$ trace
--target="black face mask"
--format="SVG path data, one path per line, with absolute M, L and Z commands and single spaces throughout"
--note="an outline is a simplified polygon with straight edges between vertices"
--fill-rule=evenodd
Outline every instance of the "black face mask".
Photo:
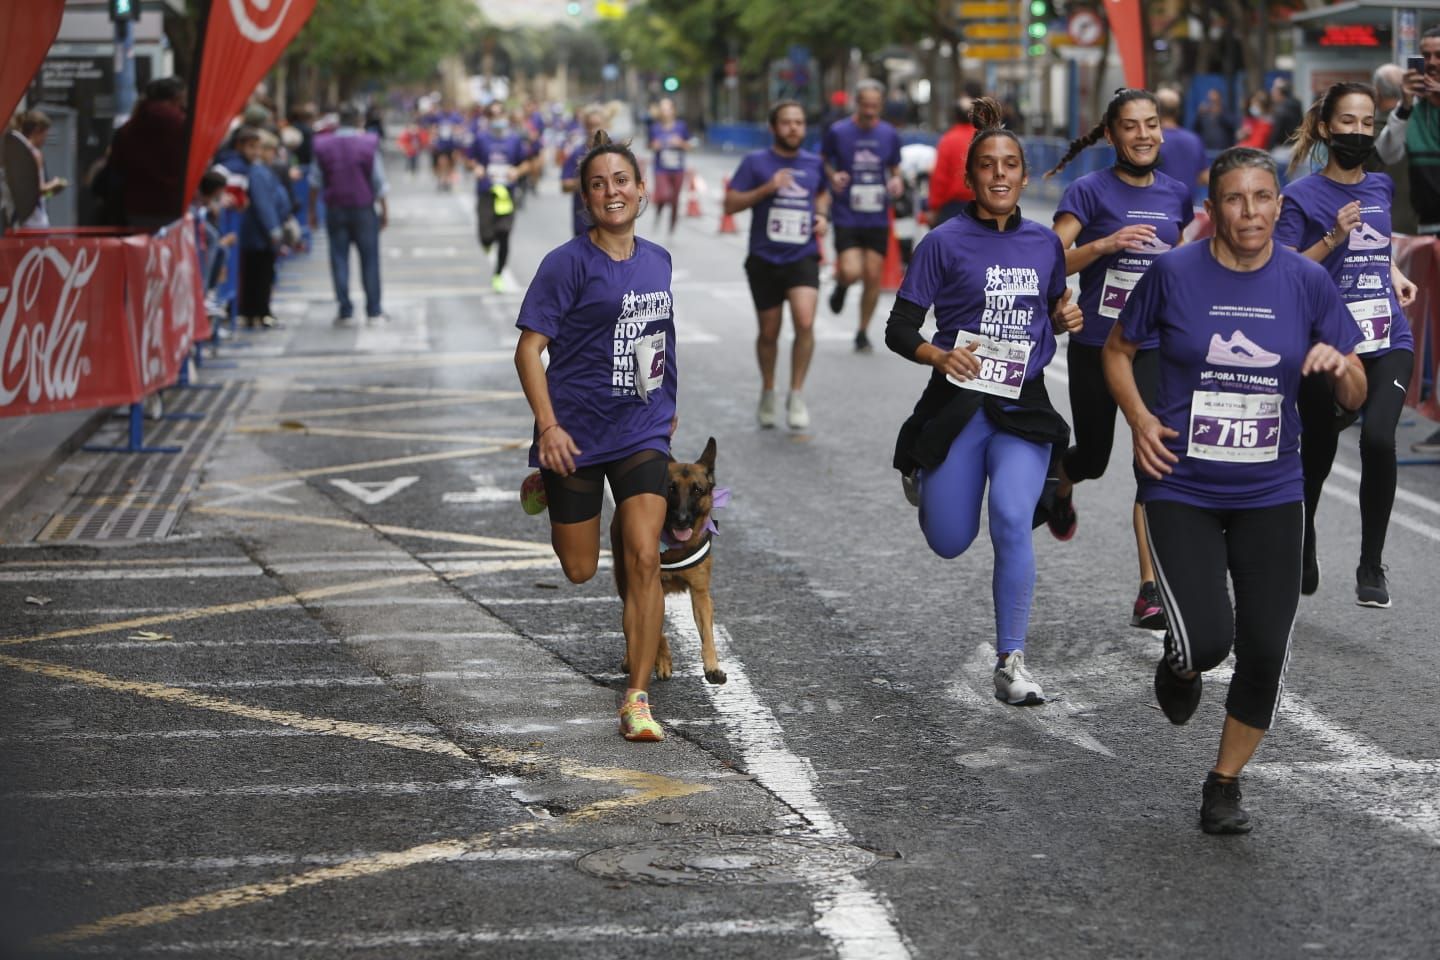
M 1158 156 L 1150 163 L 1143 165 L 1135 164 L 1124 156 L 1121 152 L 1117 150 L 1115 167 L 1122 172 L 1137 178 L 1148 176 L 1157 168 L 1159 163 Z
M 1351 170 L 1363 164 L 1370 156 L 1373 150 L 1375 139 L 1375 135 L 1360 133 L 1344 133 L 1340 134 L 1332 134 L 1328 143 L 1329 152 L 1342 169 Z

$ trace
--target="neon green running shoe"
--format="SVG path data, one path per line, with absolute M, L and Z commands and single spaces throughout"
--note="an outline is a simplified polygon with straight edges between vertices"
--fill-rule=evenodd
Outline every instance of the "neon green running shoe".
M 652 717 L 647 692 L 638 690 L 627 691 L 624 703 L 619 711 L 621 732 L 626 740 L 657 742 L 665 738 L 664 730 Z
M 503 277 L 499 274 L 495 274 L 492 278 L 491 282 L 492 288 L 496 293 L 505 293 L 507 290 Z

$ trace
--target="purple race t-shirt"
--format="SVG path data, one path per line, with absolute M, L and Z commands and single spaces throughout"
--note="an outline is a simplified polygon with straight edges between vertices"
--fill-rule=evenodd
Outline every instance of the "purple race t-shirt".
M 883 120 L 868 129 L 860 127 L 851 116 L 831 124 L 822 138 L 821 155 L 833 170 L 850 173 L 850 183 L 844 191 L 833 191 L 832 217 L 836 226 L 851 228 L 883 228 L 888 226 L 888 211 L 890 200 L 886 186 L 889 170 L 901 163 L 900 138 L 894 127 Z
M 925 236 L 917 247 L 897 296 L 924 307 L 934 306 L 937 328 L 931 343 L 949 352 L 963 334 L 976 335 L 1017 345 L 1024 361 L 989 364 L 996 382 L 1017 386 L 1040 375 L 1055 353 L 1056 343 L 1050 321 L 1050 304 L 1061 297 L 1066 286 L 1064 256 L 1059 238 L 1049 229 L 1026 219 L 1002 232 L 989 223 L 978 221 L 967 213 L 951 218 Z M 989 375 L 982 361 L 982 377 Z
M 1385 173 L 1368 173 L 1358 184 L 1340 184 L 1318 173 L 1297 180 L 1284 187 L 1284 201 L 1275 230 L 1275 242 L 1303 251 L 1310 248 L 1333 226 L 1339 209 L 1353 201 L 1360 201 L 1362 223 L 1319 263 L 1328 271 L 1362 335 L 1363 343 L 1356 349 L 1361 355 L 1378 356 L 1395 349 L 1414 350 L 1414 341 L 1409 323 L 1394 293 L 1391 274 L 1393 182 Z
M 527 290 L 516 326 L 548 337 L 549 365 L 545 376 L 558 423 L 569 433 L 582 453 L 575 459 L 578 466 L 612 462 L 649 448 L 667 453 L 678 384 L 671 284 L 671 256 L 664 248 L 637 236 L 634 255 L 624 261 L 615 261 L 583 234 L 552 250 L 543 260 Z M 529 465 L 538 467 L 538 448 L 532 443 Z M 652 357 L 646 347 L 655 348 L 658 335 L 665 340 Z M 637 368 L 637 356 L 648 360 L 645 369 Z M 641 398 L 641 384 L 649 398 Z
M 489 193 L 494 184 L 510 186 L 515 173 L 514 168 L 528 160 L 528 148 L 524 139 L 518 134 L 508 134 L 500 136 L 484 131 L 478 131 L 467 152 L 467 156 L 482 166 L 484 173 L 476 177 L 477 193 L 483 195 Z
M 1118 320 L 1126 340 L 1137 344 L 1158 335 L 1160 370 L 1154 414 L 1178 435 L 1165 443 L 1180 459 L 1161 480 L 1139 474 L 1140 501 L 1171 500 L 1213 509 L 1270 507 L 1303 499 L 1302 467 L 1299 456 L 1300 424 L 1296 404 L 1303 361 L 1311 346 L 1322 341 L 1349 355 L 1362 339 L 1326 271 L 1317 264 L 1276 242 L 1270 261 L 1256 271 L 1238 272 L 1220 265 L 1211 254 L 1211 242 L 1198 242 L 1160 256 L 1141 278 Z
M 764 198 L 751 209 L 749 253 L 774 264 L 792 263 L 808 257 L 818 257 L 819 251 L 813 232 L 816 195 L 824 184 L 821 156 L 802 149 L 793 157 L 782 156 L 770 148 L 753 152 L 743 158 L 730 183 L 730 189 L 747 192 L 767 183 L 781 169 L 793 170 L 794 181 L 790 186 Z
M 577 179 L 579 175 L 579 166 L 588 151 L 588 147 L 582 144 L 572 149 L 567 155 L 560 174 L 561 180 Z M 582 214 L 583 204 L 584 184 L 578 184 L 576 189 L 572 196 L 572 223 L 573 233 L 577 236 L 586 232 L 589 227 Z
M 684 121 L 678 120 L 667 128 L 656 122 L 651 122 L 649 129 L 649 142 L 660 141 L 660 147 L 655 153 L 655 167 L 658 172 L 677 172 L 684 171 L 686 164 L 686 149 L 669 144 L 672 136 L 683 141 L 689 141 L 689 131 Z
M 1098 258 L 1080 272 L 1080 296 L 1078 302 L 1084 315 L 1083 330 L 1070 336 L 1073 342 L 1098 347 L 1103 346 L 1132 289 L 1157 256 L 1179 245 L 1183 228 L 1193 219 L 1193 207 L 1189 191 L 1178 181 L 1157 171 L 1151 186 L 1137 187 L 1123 182 L 1111 167 L 1079 177 L 1064 192 L 1055 216 L 1069 213 L 1083 226 L 1076 240 L 1076 247 L 1107 237 L 1124 227 L 1134 225 L 1150 225 L 1157 232 L 1153 242 Z M 1143 350 L 1155 347 L 1154 338 L 1140 345 Z
M 1163 128 L 1164 139 L 1159 151 L 1158 169 L 1184 185 L 1192 199 L 1198 187 L 1198 179 L 1201 173 L 1210 166 L 1203 140 L 1193 131 L 1178 126 Z

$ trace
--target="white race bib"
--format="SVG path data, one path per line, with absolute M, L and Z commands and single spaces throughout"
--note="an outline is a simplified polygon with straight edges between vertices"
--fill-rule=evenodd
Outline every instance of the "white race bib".
M 666 333 L 662 331 L 651 335 L 640 337 L 632 341 L 632 348 L 635 358 L 635 385 L 640 398 L 648 403 L 650 394 L 659 390 L 664 382 L 666 355 Z
M 1101 293 L 1098 311 L 1100 316 L 1110 319 L 1118 318 L 1131 293 L 1143 274 L 1113 269 L 1108 269 L 1105 275 Z
M 1348 302 L 1347 307 L 1365 339 L 1356 349 L 1356 353 L 1368 353 L 1389 347 L 1392 319 L 1389 300 L 1385 298 Z
M 771 242 L 791 244 L 803 244 L 809 241 L 811 229 L 811 212 L 807 209 L 800 209 L 777 207 L 772 206 L 768 214 L 767 227 L 767 237 Z
M 513 168 L 510 163 L 489 163 L 486 168 L 486 176 L 492 183 L 507 184 L 510 182 Z
M 885 211 L 885 184 L 860 184 L 852 183 L 849 192 L 849 205 L 851 210 L 857 213 L 878 213 Z
M 973 343 L 979 344 L 973 355 L 980 361 L 980 371 L 975 378 L 961 382 L 947 375 L 947 380 L 960 388 L 1012 399 L 1017 398 L 1021 393 L 1032 345 L 1028 342 L 1003 341 L 962 331 L 957 334 L 955 349 L 962 349 Z
M 677 169 L 683 166 L 683 154 L 681 150 L 674 148 L 667 148 L 661 150 L 659 154 L 659 166 L 663 168 L 672 169 Z
M 1187 454 L 1193 458 L 1220 462 L 1243 463 L 1273 462 L 1277 459 L 1281 425 L 1283 396 L 1275 394 L 1242 394 L 1230 392 L 1196 392 L 1192 396 Z

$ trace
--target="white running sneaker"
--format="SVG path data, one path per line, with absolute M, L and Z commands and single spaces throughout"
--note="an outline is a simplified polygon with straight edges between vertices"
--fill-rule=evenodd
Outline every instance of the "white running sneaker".
M 787 423 L 790 428 L 796 430 L 804 430 L 810 426 L 810 416 L 802 395 L 797 392 L 791 392 L 787 399 Z
M 1043 690 L 1030 674 L 1025 665 L 1023 652 L 1015 651 L 1008 655 L 1000 666 L 995 667 L 994 676 L 996 698 L 1012 705 L 1038 705 L 1045 702 Z
M 1212 335 L 1205 361 L 1210 364 L 1249 368 L 1260 368 L 1273 366 L 1281 360 L 1280 356 L 1259 346 L 1252 341 L 1240 330 L 1235 330 L 1229 339 L 1220 337 L 1219 333 Z
M 757 411 L 757 419 L 760 426 L 766 429 L 774 428 L 777 422 L 776 415 L 776 402 L 774 390 L 763 390 L 761 396 Z

